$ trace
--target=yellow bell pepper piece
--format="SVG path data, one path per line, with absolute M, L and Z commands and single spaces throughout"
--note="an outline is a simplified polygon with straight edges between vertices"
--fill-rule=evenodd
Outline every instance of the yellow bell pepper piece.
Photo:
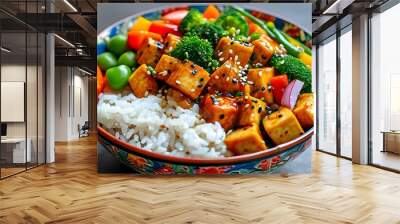
M 150 26 L 152 22 L 149 20 L 145 18 L 140 16 L 141 17 L 138 17 L 136 21 L 130 29 L 130 31 L 148 31 Z
M 306 53 L 305 52 L 301 52 L 299 55 L 299 59 L 308 66 L 311 67 L 312 63 L 312 57 Z

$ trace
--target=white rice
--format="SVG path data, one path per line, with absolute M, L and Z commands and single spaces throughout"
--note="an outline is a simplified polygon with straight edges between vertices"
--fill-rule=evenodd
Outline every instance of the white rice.
M 227 152 L 224 142 L 225 136 L 224 130 L 218 122 L 212 123 L 206 123 L 199 114 L 199 108 L 196 103 L 191 109 L 184 109 L 178 106 L 174 100 L 170 98 L 166 99 L 159 95 L 156 96 L 152 95 L 142 98 L 138 98 L 131 94 L 124 96 L 113 94 L 100 94 L 99 101 L 97 107 L 97 118 L 99 123 L 108 131 L 120 139 L 136 146 L 159 153 L 183 157 L 223 157 Z

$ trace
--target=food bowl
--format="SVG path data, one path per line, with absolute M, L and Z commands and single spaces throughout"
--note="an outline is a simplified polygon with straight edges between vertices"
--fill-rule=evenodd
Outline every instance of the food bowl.
M 123 141 L 114 136 L 98 125 L 98 141 L 100 146 L 106 149 L 117 159 L 135 171 L 142 174 L 239 174 L 262 173 L 271 173 L 277 171 L 289 161 L 294 159 L 311 146 L 311 138 L 313 134 L 313 128 L 310 129 L 296 139 L 269 149 L 254 153 L 230 157 L 218 158 L 189 158 L 166 155 L 139 148 Z M 134 15 L 116 23 L 100 33 L 98 37 L 101 39 L 109 37 L 124 31 L 132 24 L 133 24 L 138 16 L 154 19 L 158 18 L 165 10 L 172 11 L 183 7 L 175 7 L 173 8 L 167 8 L 157 9 L 140 14 Z M 244 7 L 250 12 L 262 18 L 275 18 L 265 13 Z M 202 13 L 208 5 L 190 5 L 186 7 L 199 9 Z M 105 47 L 103 43 L 99 41 L 98 48 L 98 54 L 102 53 Z M 282 25 L 290 23 L 275 17 L 278 23 Z

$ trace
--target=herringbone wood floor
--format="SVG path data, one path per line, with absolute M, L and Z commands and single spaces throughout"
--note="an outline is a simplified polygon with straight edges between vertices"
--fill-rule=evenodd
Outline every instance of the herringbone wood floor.
M 0 223 L 172 223 L 328 223 L 400 223 L 400 175 L 366 166 L 353 165 L 348 161 L 317 152 L 313 154 L 313 173 L 288 177 L 274 176 L 212 177 L 139 177 L 127 174 L 99 175 L 96 171 L 96 152 L 95 137 L 90 137 L 80 141 L 57 145 L 57 163 L 40 167 L 10 178 L 0 181 Z

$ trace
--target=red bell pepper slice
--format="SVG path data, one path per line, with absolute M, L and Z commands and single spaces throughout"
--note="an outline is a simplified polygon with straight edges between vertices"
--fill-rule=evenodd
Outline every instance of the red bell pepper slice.
M 180 36 L 180 34 L 178 30 L 178 25 L 165 23 L 160 21 L 155 21 L 157 22 L 152 22 L 149 29 L 150 32 L 157 33 L 164 37 L 169 33 Z
M 280 104 L 282 98 L 286 87 L 288 86 L 288 78 L 286 74 L 285 75 L 281 75 L 272 77 L 270 80 L 270 84 L 272 88 L 272 92 L 275 100 L 275 102 L 278 102 Z
M 175 11 L 174 11 L 165 15 L 160 18 L 163 20 L 169 22 L 176 25 L 179 25 L 184 17 L 187 15 L 188 11 L 187 9 L 183 9 Z
M 128 47 L 135 50 L 138 50 L 143 42 L 148 38 L 151 38 L 158 41 L 162 41 L 162 38 L 160 34 L 147 31 L 132 31 L 128 33 Z

